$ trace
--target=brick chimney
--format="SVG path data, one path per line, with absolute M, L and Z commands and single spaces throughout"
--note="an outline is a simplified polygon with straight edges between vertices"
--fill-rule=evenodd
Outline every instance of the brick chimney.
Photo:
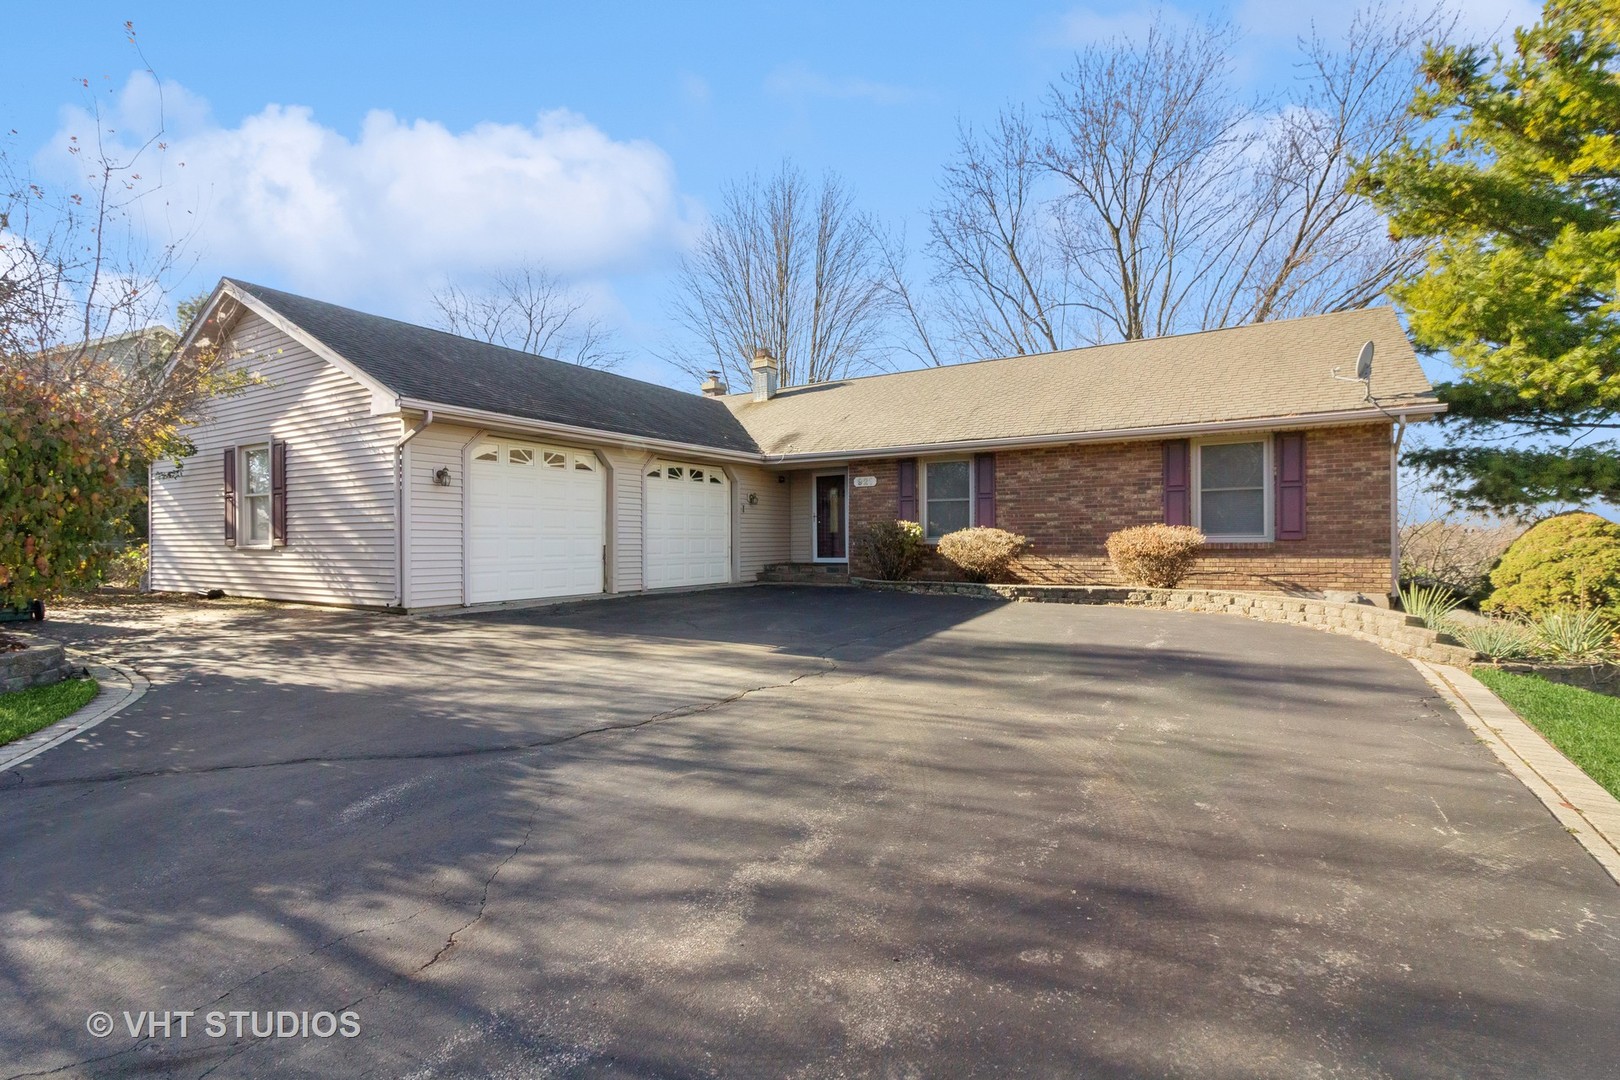
M 755 356 L 750 366 L 753 374 L 753 401 L 760 402 L 768 400 L 776 395 L 778 388 L 778 363 L 768 348 L 762 345 L 756 348 Z
M 727 395 L 728 389 L 719 371 L 712 370 L 707 372 L 708 377 L 700 386 L 702 394 L 707 397 L 717 397 Z

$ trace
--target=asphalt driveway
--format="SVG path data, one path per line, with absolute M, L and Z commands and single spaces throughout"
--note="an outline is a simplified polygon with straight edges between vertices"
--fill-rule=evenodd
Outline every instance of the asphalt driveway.
M 1402 661 L 1356 640 L 1217 616 L 760 587 L 432 621 L 234 604 L 92 612 L 48 627 L 141 669 L 154 689 L 91 734 L 0 775 L 0 1075 L 295 1076 L 755 1076 L 1614 1077 L 1620 1050 L 1620 890 Z M 252 1036 L 270 1011 L 354 1013 L 358 1035 Z M 85 1018 L 103 1009 L 114 1032 L 93 1038 Z

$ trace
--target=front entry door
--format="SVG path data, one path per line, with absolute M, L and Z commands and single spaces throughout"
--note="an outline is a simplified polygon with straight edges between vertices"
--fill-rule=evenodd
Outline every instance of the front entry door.
M 815 477 L 815 556 L 817 560 L 842 561 L 847 559 L 845 519 L 845 477 L 841 475 L 825 475 Z

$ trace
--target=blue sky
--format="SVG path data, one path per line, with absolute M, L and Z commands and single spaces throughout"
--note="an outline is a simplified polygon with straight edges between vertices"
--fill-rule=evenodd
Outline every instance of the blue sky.
M 655 357 L 674 332 L 668 318 L 671 272 L 727 180 L 792 159 L 811 172 L 839 171 L 865 208 L 919 235 L 940 165 L 950 157 L 958 121 L 984 121 L 1006 102 L 1034 102 L 1079 45 L 1143 27 L 1148 16 L 1135 5 L 1102 3 L 773 4 L 459 3 L 104 4 L 89 0 L 71 5 L 33 5 L 10 12 L 0 104 L 13 151 L 31 159 L 41 176 L 71 179 L 65 134 L 85 130 L 86 94 L 94 94 L 121 135 L 152 128 L 158 96 L 120 28 L 132 18 L 146 59 L 162 81 L 168 149 L 145 175 L 163 180 L 166 227 L 190 231 L 195 266 L 176 294 L 199 292 L 225 273 L 399 317 L 426 320 L 426 298 L 447 272 L 465 274 L 531 257 L 551 265 L 585 291 L 630 352 L 625 373 L 685 385 Z M 1344 5 L 1323 0 L 1249 0 L 1170 6 L 1171 17 L 1223 12 L 1244 31 L 1239 76 L 1258 93 L 1288 80 L 1295 37 L 1316 22 L 1330 32 L 1348 17 Z M 1481 39 L 1536 16 L 1528 0 L 1455 0 L 1465 33 Z

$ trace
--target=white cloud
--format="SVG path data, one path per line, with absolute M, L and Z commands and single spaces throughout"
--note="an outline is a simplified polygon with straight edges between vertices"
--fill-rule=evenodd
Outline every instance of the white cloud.
M 194 255 L 225 273 L 273 272 L 289 285 L 334 298 L 416 297 L 447 275 L 535 260 L 568 278 L 629 269 L 686 242 L 694 213 L 678 192 L 670 158 L 652 142 L 614 140 L 579 115 L 563 110 L 545 111 L 531 124 L 482 123 L 460 132 L 430 120 L 404 120 L 381 109 L 367 114 L 353 139 L 319 122 L 309 107 L 272 104 L 232 127 L 212 121 L 205 103 L 175 84 L 164 84 L 161 98 L 167 123 L 167 149 L 142 162 L 144 181 L 161 187 L 139 203 L 146 227 L 158 241 L 192 231 Z M 124 148 L 133 148 L 157 127 L 159 94 L 150 77 L 137 73 L 127 83 L 107 120 Z M 78 109 L 68 111 L 46 157 L 56 157 L 72 134 L 93 134 L 94 119 Z
M 884 83 L 858 77 L 835 77 L 816 72 L 800 62 L 776 67 L 766 76 L 764 87 L 770 94 L 790 98 L 814 97 L 844 100 L 860 100 L 879 105 L 909 104 L 923 96 L 918 91 L 902 86 Z

